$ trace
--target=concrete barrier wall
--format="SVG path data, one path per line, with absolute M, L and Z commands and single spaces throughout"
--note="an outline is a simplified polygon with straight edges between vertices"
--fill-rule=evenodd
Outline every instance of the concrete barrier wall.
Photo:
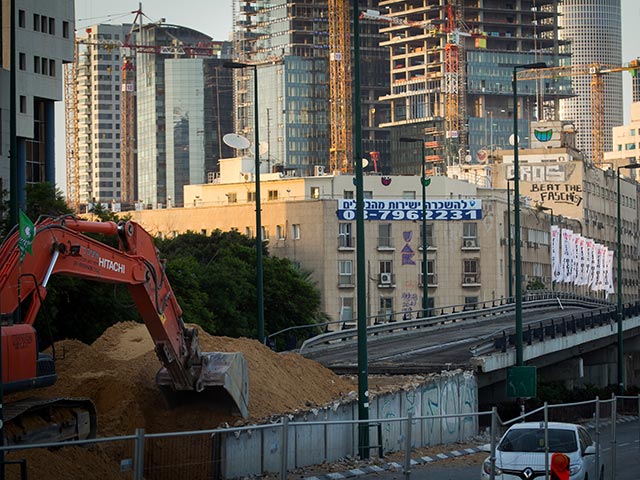
M 433 416 L 476 412 L 478 403 L 477 382 L 472 373 L 457 370 L 426 378 L 424 382 L 406 389 L 373 397 L 370 404 L 369 419 L 381 424 L 382 444 L 385 452 L 404 450 L 406 422 L 392 420 L 407 418 L 410 411 L 414 418 L 412 425 L 412 447 L 418 447 L 463 441 L 467 440 L 478 432 L 478 419 L 474 416 L 463 416 L 441 419 L 428 417 Z M 350 400 L 319 409 L 315 409 L 289 416 L 287 448 L 287 470 L 327 462 L 335 462 L 349 455 L 355 457 L 358 453 L 358 424 L 303 424 L 307 422 L 348 422 L 357 419 L 358 407 L 356 400 Z M 231 433 L 222 436 L 220 452 L 215 462 L 220 462 L 223 478 L 232 478 L 269 472 L 279 472 L 282 455 L 282 425 L 275 423 L 271 426 L 254 430 Z M 370 430 L 370 445 L 379 445 L 378 430 L 374 425 Z M 377 455 L 377 450 L 371 449 L 371 455 Z

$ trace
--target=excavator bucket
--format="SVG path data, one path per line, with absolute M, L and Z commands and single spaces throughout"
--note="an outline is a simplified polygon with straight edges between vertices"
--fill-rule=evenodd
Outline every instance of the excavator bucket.
M 221 352 L 203 352 L 201 358 L 201 365 L 193 368 L 199 368 L 194 390 L 201 393 L 209 392 L 216 393 L 221 390 L 226 393 L 226 400 L 231 400 L 233 412 L 240 414 L 244 418 L 248 418 L 249 392 L 248 371 L 245 358 L 240 352 L 225 353 Z M 175 391 L 175 385 L 166 368 L 161 368 L 156 377 L 156 383 L 162 387 L 170 387 Z M 218 398 L 218 403 L 224 403 L 225 398 Z

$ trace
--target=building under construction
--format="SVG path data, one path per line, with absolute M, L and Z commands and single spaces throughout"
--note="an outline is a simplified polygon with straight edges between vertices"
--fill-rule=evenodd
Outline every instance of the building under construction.
M 343 0 L 306 0 L 294 2 L 290 0 L 234 0 L 234 55 L 236 60 L 257 65 L 259 109 L 259 134 L 262 163 L 267 162 L 270 169 L 277 168 L 303 175 L 332 170 L 351 171 L 353 164 L 353 123 L 351 90 L 352 60 L 351 2 Z M 361 97 L 363 151 L 370 164 L 369 169 L 388 170 L 390 166 L 389 132 L 379 127 L 388 117 L 388 106 L 377 99 L 388 91 L 388 51 L 379 44 L 384 38 L 375 22 L 363 21 L 361 25 Z M 253 89 L 252 68 L 236 71 L 236 131 L 250 139 L 254 138 Z M 369 0 L 368 6 L 375 9 L 378 0 Z
M 390 103 L 391 119 L 382 125 L 391 130 L 393 145 L 398 145 L 398 155 L 394 155 L 393 172 L 398 173 L 417 173 L 415 147 L 394 141 L 402 137 L 425 137 L 427 150 L 426 154 L 432 174 L 445 173 L 446 166 L 466 162 L 487 162 L 495 149 L 508 146 L 513 127 L 512 77 L 514 66 L 542 62 L 550 66 L 567 65 L 570 61 L 568 42 L 558 40 L 558 0 L 382 0 L 379 5 L 385 8 L 383 17 L 378 19 L 387 38 L 382 44 L 390 49 L 391 91 L 382 98 Z M 529 120 L 551 118 L 557 116 L 559 100 L 571 96 L 571 79 L 518 82 L 518 107 L 519 131 L 528 132 Z M 519 138 L 523 147 L 528 145 L 528 138 Z

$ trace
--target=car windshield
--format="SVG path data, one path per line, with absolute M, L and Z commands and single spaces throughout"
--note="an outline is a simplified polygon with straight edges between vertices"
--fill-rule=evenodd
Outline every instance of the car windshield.
M 508 431 L 498 447 L 499 450 L 505 452 L 545 452 L 544 432 L 544 428 L 534 428 L 528 429 L 513 429 Z M 552 452 L 568 453 L 577 451 L 578 450 L 575 432 L 571 430 L 561 429 L 548 429 L 549 449 Z

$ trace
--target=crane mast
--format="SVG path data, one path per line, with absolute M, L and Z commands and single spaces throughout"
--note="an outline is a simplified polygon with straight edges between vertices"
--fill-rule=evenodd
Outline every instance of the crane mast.
M 328 0 L 329 35 L 330 95 L 330 172 L 348 173 L 353 171 L 352 153 L 353 149 L 351 70 L 351 38 L 350 31 L 349 4 L 348 0 Z

